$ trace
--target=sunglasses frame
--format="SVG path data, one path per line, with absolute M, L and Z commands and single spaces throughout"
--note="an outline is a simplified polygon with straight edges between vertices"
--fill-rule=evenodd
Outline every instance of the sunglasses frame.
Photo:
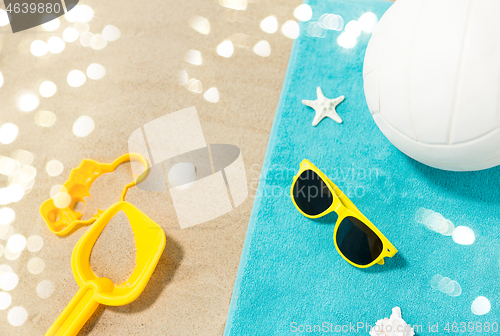
M 291 194 L 292 202 L 303 216 L 313 219 L 322 217 L 332 212 L 336 212 L 338 216 L 334 231 L 333 238 L 335 246 L 339 254 L 348 262 L 352 265 L 359 268 L 367 268 L 377 264 L 383 265 L 386 257 L 393 257 L 398 251 L 393 245 L 371 221 L 366 218 L 345 194 L 319 169 L 308 160 L 305 159 L 301 162 L 299 172 L 294 176 L 291 188 Z M 340 250 L 337 244 L 336 238 L 339 225 L 343 219 L 350 216 L 359 220 L 375 233 L 381 241 L 383 246 L 382 251 L 378 257 L 368 265 L 360 265 L 353 262 L 346 257 Z M 323 212 L 317 215 L 309 215 L 303 212 L 296 203 L 293 192 L 295 184 L 303 172 L 308 170 L 311 170 L 319 176 L 328 188 L 332 196 L 332 204 Z

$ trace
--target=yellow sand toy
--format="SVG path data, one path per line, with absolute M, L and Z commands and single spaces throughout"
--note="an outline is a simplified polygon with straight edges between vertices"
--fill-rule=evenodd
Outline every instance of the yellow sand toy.
M 51 200 L 44 202 L 41 208 L 41 212 L 51 231 L 59 235 L 66 234 L 79 224 L 93 224 L 78 241 L 72 253 L 71 265 L 73 274 L 80 289 L 47 332 L 45 336 L 63 336 L 76 335 L 100 304 L 115 306 L 125 305 L 135 300 L 144 290 L 163 252 L 166 241 L 165 235 L 161 227 L 137 208 L 123 199 L 127 191 L 136 181 L 126 185 L 123 191 L 120 200 L 105 211 L 101 211 L 89 221 L 81 221 L 74 209 L 74 199 L 71 205 L 64 209 L 57 209 Z M 136 249 L 136 266 L 132 274 L 124 283 L 117 285 L 107 278 L 97 276 L 92 270 L 90 264 L 90 255 L 94 245 L 102 231 L 111 219 L 121 210 L 128 218 L 134 234 Z M 88 195 L 90 185 L 97 177 L 106 172 L 113 171 L 119 164 L 133 159 L 145 163 L 144 159 L 136 154 L 128 154 L 119 158 L 110 165 L 100 164 L 91 160 L 84 160 L 78 169 L 72 171 L 69 179 L 64 185 L 72 198 L 83 199 L 83 195 Z M 55 215 L 60 216 L 56 221 Z
M 118 158 L 111 164 L 99 163 L 93 160 L 83 160 L 78 168 L 73 169 L 70 174 L 69 179 L 64 183 L 61 191 L 70 195 L 71 199 L 68 205 L 61 208 L 57 206 L 52 198 L 44 202 L 40 208 L 40 212 L 50 230 L 57 235 L 66 235 L 79 226 L 92 224 L 102 213 L 101 209 L 93 218 L 86 220 L 81 220 L 83 214 L 74 210 L 76 204 L 79 202 L 85 203 L 84 197 L 90 197 L 90 187 L 97 178 L 103 174 L 113 172 L 118 165 L 130 161 L 136 161 L 141 163 L 145 168 L 145 172 L 147 173 L 148 162 L 139 154 L 131 153 L 123 155 Z M 121 195 L 120 201 L 124 201 L 128 189 L 136 184 L 141 177 L 134 176 L 134 181 L 126 185 Z
M 125 305 L 136 299 L 144 289 L 152 274 L 159 260 L 165 246 L 165 235 L 161 227 L 130 203 L 121 201 L 113 205 L 103 213 L 80 239 L 73 250 L 71 264 L 73 273 L 80 289 L 47 332 L 46 336 L 61 335 L 76 335 L 100 304 L 115 306 Z M 134 233 L 137 253 L 136 267 L 128 280 L 120 285 L 115 285 L 110 279 L 97 277 L 90 267 L 90 255 L 95 242 L 106 225 L 118 211 L 123 211 L 129 219 Z

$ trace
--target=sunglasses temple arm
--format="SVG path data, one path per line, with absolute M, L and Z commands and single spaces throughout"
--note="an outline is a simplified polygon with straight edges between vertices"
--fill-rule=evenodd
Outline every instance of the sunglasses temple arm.
M 387 256 L 385 257 L 389 257 L 391 258 L 396 254 L 398 253 L 398 249 L 397 249 L 392 245 L 393 244 L 389 242 L 389 243 L 391 246 L 390 250 L 391 250 Z

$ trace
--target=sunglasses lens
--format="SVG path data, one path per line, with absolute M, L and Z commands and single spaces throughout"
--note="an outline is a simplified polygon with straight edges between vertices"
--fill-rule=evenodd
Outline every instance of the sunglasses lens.
M 293 190 L 293 195 L 295 202 L 300 209 L 305 213 L 312 216 L 321 214 L 331 206 L 333 202 L 333 198 L 328 187 L 319 176 L 313 170 L 305 170 L 295 182 Z
M 379 237 L 367 226 L 360 220 L 354 217 L 348 216 L 341 221 L 338 228 L 336 238 L 337 245 L 344 256 L 352 262 L 359 265 L 368 265 L 378 258 L 383 248 L 383 244 Z

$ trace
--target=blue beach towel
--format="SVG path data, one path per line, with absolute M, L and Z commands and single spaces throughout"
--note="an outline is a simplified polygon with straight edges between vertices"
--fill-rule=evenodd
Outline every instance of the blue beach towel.
M 329 31 L 324 38 L 309 37 L 303 33 L 305 26 L 301 23 L 301 36 L 295 41 L 268 146 L 233 294 L 225 332 L 225 336 L 260 335 L 311 335 L 336 334 L 368 335 L 368 326 L 385 317 L 389 317 L 394 306 L 401 307 L 403 319 L 415 328 L 416 335 L 477 334 L 494 334 L 499 332 L 500 314 L 498 287 L 500 283 L 499 265 L 500 207 L 500 168 L 461 173 L 438 170 L 416 162 L 399 151 L 380 132 L 368 111 L 363 90 L 362 70 L 365 51 L 370 35 L 362 33 L 353 49 L 344 49 L 336 43 L 340 32 Z M 332 238 L 336 219 L 335 212 L 317 220 L 307 219 L 297 211 L 290 198 L 291 181 L 304 157 L 308 159 L 332 179 L 400 251 L 396 256 L 368 269 L 358 269 L 347 263 L 337 252 Z M 328 1 L 310 0 L 314 21 L 326 12 L 341 15 L 345 22 L 356 20 L 365 12 L 374 12 L 379 19 L 392 3 L 381 1 L 364 1 L 342 0 Z M 476 236 L 472 245 L 459 245 L 450 237 L 431 230 L 414 218 L 421 207 L 441 214 L 456 226 L 470 227 Z M 327 117 L 313 128 L 314 111 L 300 102 L 304 99 L 315 100 L 318 85 L 328 99 L 345 95 L 345 100 L 336 109 L 344 122 L 340 125 Z M 458 283 L 462 291 L 459 296 L 451 296 L 431 282 L 436 279 L 448 278 Z M 471 303 L 479 296 L 485 296 L 491 304 L 491 312 L 480 316 L 472 312 Z

